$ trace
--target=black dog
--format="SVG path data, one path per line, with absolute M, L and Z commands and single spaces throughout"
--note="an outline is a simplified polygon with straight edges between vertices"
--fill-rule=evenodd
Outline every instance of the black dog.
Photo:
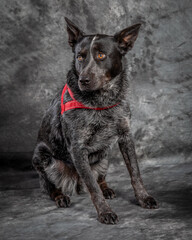
M 89 192 L 98 213 L 98 218 L 100 222 L 110 224 L 117 223 L 118 219 L 117 215 L 112 210 L 104 198 L 114 198 L 115 194 L 113 190 L 108 187 L 105 178 L 108 166 L 107 153 L 112 144 L 118 141 L 119 147 L 122 154 L 131 177 L 131 182 L 135 192 L 135 195 L 140 205 L 145 208 L 157 208 L 157 204 L 154 198 L 149 195 L 144 187 L 138 167 L 134 144 L 131 137 L 129 121 L 129 106 L 127 100 L 127 80 L 125 72 L 125 59 L 124 55 L 132 48 L 139 33 L 140 23 L 127 28 L 112 36 L 98 34 L 94 35 L 86 35 L 76 26 L 66 18 L 69 43 L 74 53 L 74 59 L 72 67 L 67 76 L 67 83 L 63 91 L 59 92 L 52 102 L 43 119 L 41 127 L 39 131 L 38 139 L 33 158 L 33 165 L 38 172 L 40 177 L 40 182 L 49 195 L 56 203 L 58 207 L 67 207 L 71 204 L 69 196 L 75 190 L 78 194 L 86 188 Z

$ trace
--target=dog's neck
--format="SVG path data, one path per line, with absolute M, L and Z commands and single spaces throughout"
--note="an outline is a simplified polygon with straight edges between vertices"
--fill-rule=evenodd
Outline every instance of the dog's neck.
M 109 82 L 101 89 L 93 91 L 88 92 L 80 90 L 78 84 L 78 77 L 75 70 L 74 62 L 73 61 L 72 68 L 68 73 L 67 78 L 67 83 L 68 85 L 72 91 L 76 100 L 80 102 L 81 102 L 87 106 L 92 107 L 104 107 L 120 103 L 124 100 L 126 96 L 126 92 L 128 88 L 128 80 L 126 74 L 124 69 L 119 75 L 118 75 Z

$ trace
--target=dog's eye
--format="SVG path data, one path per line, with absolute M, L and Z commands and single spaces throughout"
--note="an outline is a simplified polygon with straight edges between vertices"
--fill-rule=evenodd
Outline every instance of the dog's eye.
M 77 57 L 78 61 L 81 61 L 79 62 L 83 61 L 84 58 L 80 55 Z
M 107 56 L 105 54 L 100 52 L 99 54 L 98 52 L 97 58 L 99 59 L 103 59 Z

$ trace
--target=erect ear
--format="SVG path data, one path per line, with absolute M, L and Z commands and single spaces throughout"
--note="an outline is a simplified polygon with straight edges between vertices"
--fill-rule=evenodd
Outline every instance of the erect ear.
M 114 37 L 118 43 L 118 45 L 122 54 L 122 55 L 126 54 L 128 50 L 129 50 L 133 47 L 134 43 L 137 38 L 138 34 L 141 24 L 139 23 L 140 24 L 136 24 L 121 31 L 114 35 Z
M 77 42 L 79 38 L 83 36 L 83 32 L 73 23 L 67 18 L 65 16 L 65 21 L 67 22 L 67 26 L 68 38 L 68 42 L 71 47 L 74 47 Z

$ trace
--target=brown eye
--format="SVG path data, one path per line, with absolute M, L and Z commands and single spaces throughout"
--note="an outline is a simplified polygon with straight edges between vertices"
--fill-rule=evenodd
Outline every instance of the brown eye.
M 99 53 L 97 56 L 98 59 L 103 59 L 107 56 L 103 53 Z
M 80 60 L 80 62 L 83 61 L 83 57 L 79 55 L 77 58 L 79 62 Z

